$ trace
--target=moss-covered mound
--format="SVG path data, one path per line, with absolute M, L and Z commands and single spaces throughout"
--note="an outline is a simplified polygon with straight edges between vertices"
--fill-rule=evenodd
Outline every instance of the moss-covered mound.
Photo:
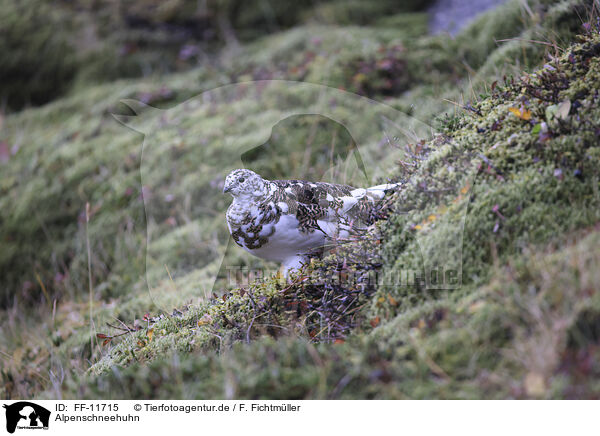
M 304 23 L 336 25 L 353 23 L 359 25 L 373 23 L 383 18 L 424 9 L 428 2 L 413 1 L 400 3 L 392 0 L 384 0 L 372 3 L 324 0 L 282 1 L 272 2 L 232 0 L 200 2 L 193 0 L 175 0 L 167 2 L 152 0 L 138 0 L 125 2 L 80 0 L 48 2 L 44 0 L 6 0 L 0 11 L 0 99 L 10 110 L 17 110 L 29 105 L 40 105 L 48 102 L 76 87 L 82 89 L 91 83 L 108 82 L 121 78 L 155 76 L 170 72 L 187 70 L 195 66 L 218 62 L 216 52 L 226 46 L 236 54 L 240 52 L 239 45 Z M 425 20 L 421 14 L 421 29 Z
M 264 330 L 259 338 L 244 338 L 232 347 L 226 345 L 241 323 L 240 299 L 203 311 L 187 313 L 157 322 L 151 330 L 140 331 L 120 344 L 113 353 L 112 361 L 104 359 L 93 369 L 102 376 L 72 381 L 67 396 L 126 398 L 530 398 L 598 398 L 598 327 L 600 320 L 600 301 L 597 290 L 599 253 L 600 230 L 592 229 L 572 236 L 571 241 L 557 250 L 550 248 L 525 254 L 507 265 L 496 268 L 489 283 L 461 298 L 447 297 L 415 307 L 363 334 L 353 334 L 332 344 L 314 344 L 289 322 L 269 329 L 267 320 L 254 319 Z M 149 362 L 155 352 L 179 351 Z M 212 342 L 217 352 L 205 350 L 205 345 Z M 134 363 L 125 368 L 115 364 Z M 286 328 L 286 333 L 273 333 Z M 238 318 L 223 321 L 227 316 Z
M 318 312 L 333 299 L 345 297 L 344 288 L 298 276 L 292 284 L 266 282 L 183 314 L 162 319 L 122 341 L 91 370 L 96 375 L 77 393 L 92 397 L 108 395 L 134 397 L 156 396 L 273 398 L 440 397 L 595 397 L 598 369 L 593 364 L 597 347 L 598 297 L 594 265 L 599 261 L 597 224 L 600 220 L 598 185 L 598 86 L 600 82 L 600 36 L 588 36 L 534 73 L 493 85 L 490 94 L 469 105 L 468 111 L 446 129 L 444 140 L 431 143 L 432 152 L 400 195 L 386 227 L 382 245 L 384 270 L 420 269 L 423 258 L 414 254 L 432 238 L 453 237 L 445 229 L 458 203 L 469 203 L 462 248 L 464 281 L 458 292 L 428 292 L 419 281 L 411 286 L 379 286 L 369 303 L 371 310 L 353 321 L 351 332 L 339 331 L 337 339 L 322 333 L 331 327 L 331 317 L 323 317 L 318 332 L 310 311 Z M 444 192 L 435 183 L 448 186 L 447 168 L 461 163 L 454 155 L 477 160 L 476 178 L 459 199 L 442 194 L 424 196 L 423 183 L 430 192 Z M 325 264 L 340 274 L 350 267 L 339 265 L 351 255 L 345 252 L 333 255 L 337 262 Z M 320 289 L 321 303 L 309 305 L 310 285 Z M 185 353 L 140 366 L 144 362 L 174 351 Z M 587 386 L 578 381 L 583 370 L 592 378 Z M 419 246 L 415 233 L 426 233 Z M 314 264 L 304 274 L 309 275 L 320 267 Z M 363 305 L 344 307 L 344 314 Z M 330 344 L 311 345 L 317 339 Z
M 528 246 L 559 239 L 571 231 L 596 224 L 600 217 L 598 186 L 599 129 L 598 88 L 600 82 L 597 40 L 591 39 L 554 58 L 534 73 L 493 83 L 488 95 L 464 107 L 466 114 L 458 119 L 446 119 L 446 133 L 437 140 L 437 148 L 400 195 L 397 208 L 389 222 L 387 243 L 384 248 L 386 267 L 391 272 L 403 269 L 422 271 L 423 260 L 440 255 L 434 252 L 438 247 L 447 248 L 441 255 L 449 259 L 462 259 L 463 286 L 469 287 L 488 281 L 491 266 L 520 254 Z M 403 288 L 382 288 L 380 292 L 390 292 L 397 300 L 405 296 L 412 302 L 426 291 L 417 284 Z M 461 220 L 465 209 L 467 213 L 462 236 L 447 230 L 461 227 L 452 225 Z M 450 185 L 462 186 L 460 192 L 449 190 Z

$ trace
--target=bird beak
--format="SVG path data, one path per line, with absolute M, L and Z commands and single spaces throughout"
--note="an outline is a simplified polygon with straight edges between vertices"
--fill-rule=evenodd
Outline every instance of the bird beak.
M 225 193 L 230 192 L 231 188 L 232 187 L 224 187 L 223 190 L 224 195 Z

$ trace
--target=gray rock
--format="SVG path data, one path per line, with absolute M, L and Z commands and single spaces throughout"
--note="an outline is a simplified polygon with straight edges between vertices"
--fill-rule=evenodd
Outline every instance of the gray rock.
M 447 32 L 452 35 L 456 34 L 479 14 L 506 2 L 506 0 L 437 0 L 429 7 L 430 19 L 430 29 L 431 33 L 435 34 Z

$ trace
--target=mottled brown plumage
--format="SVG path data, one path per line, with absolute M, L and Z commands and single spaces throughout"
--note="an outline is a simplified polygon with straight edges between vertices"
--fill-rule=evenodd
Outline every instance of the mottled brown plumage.
M 369 221 L 370 213 L 374 203 L 384 197 L 386 192 L 399 186 L 395 184 L 381 185 L 365 189 L 344 185 L 296 180 L 283 180 L 267 181 L 251 170 L 239 169 L 230 173 L 225 180 L 224 192 L 230 192 L 234 199 L 226 214 L 229 229 L 235 243 L 258 257 L 283 263 L 284 269 L 297 268 L 313 254 L 322 252 L 324 247 L 331 244 L 338 238 L 348 237 L 355 230 L 363 228 Z

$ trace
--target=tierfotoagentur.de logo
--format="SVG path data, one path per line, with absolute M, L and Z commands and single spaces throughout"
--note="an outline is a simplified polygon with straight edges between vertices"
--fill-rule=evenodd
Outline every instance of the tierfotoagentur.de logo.
M 6 429 L 10 434 L 14 433 L 16 429 L 24 429 L 28 430 L 37 429 L 42 429 L 47 430 L 49 427 L 49 421 L 51 412 L 43 407 L 31 402 L 22 401 L 8 405 L 4 405 L 6 417 Z

